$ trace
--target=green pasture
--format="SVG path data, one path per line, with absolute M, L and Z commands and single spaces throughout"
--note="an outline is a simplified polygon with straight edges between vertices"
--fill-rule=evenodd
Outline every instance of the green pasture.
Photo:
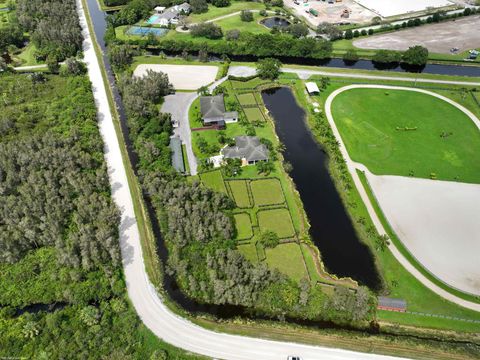
M 242 32 L 247 32 L 257 34 L 265 33 L 269 33 L 270 29 L 259 23 L 263 18 L 258 12 L 254 12 L 253 15 L 254 20 L 251 22 L 246 22 L 242 21 L 239 14 L 219 20 L 213 22 L 222 28 L 224 32 L 234 29 L 238 30 Z
M 253 94 L 254 93 L 243 93 L 245 94 L 241 94 L 237 95 L 238 100 L 241 106 L 250 105 L 256 105 L 256 100 Z
M 235 224 L 237 231 L 237 239 L 240 240 L 249 239 L 253 236 L 253 232 L 252 227 L 250 216 L 248 213 L 239 213 L 234 215 Z
M 238 245 L 237 249 L 245 256 L 245 258 L 253 263 L 255 263 L 259 261 L 258 259 L 256 247 L 254 243 L 250 243 L 246 244 Z
M 240 208 L 248 208 L 252 207 L 249 196 L 248 191 L 248 186 L 247 181 L 243 180 L 229 180 L 228 185 L 231 191 L 231 193 L 236 204 Z
M 277 269 L 282 273 L 288 276 L 298 282 L 304 278 L 308 279 L 308 275 L 300 246 L 298 243 L 293 242 L 289 243 L 280 244 L 273 248 L 265 249 L 266 257 L 266 261 L 269 267 Z
M 258 107 L 254 107 L 256 108 L 243 108 L 243 110 L 248 121 L 250 122 L 261 121 L 265 121 L 264 117 L 261 111 Z
M 202 183 L 209 188 L 216 191 L 221 192 L 226 194 L 227 190 L 224 183 L 221 171 L 218 170 L 214 171 L 206 172 L 199 175 Z
M 193 23 L 203 22 L 209 20 L 216 19 L 216 18 L 244 10 L 260 10 L 265 9 L 265 5 L 263 3 L 240 1 L 234 1 L 227 7 L 216 7 L 210 4 L 208 6 L 208 11 L 204 13 L 198 14 L 192 14 L 188 17 L 191 21 Z
M 430 178 L 433 173 L 437 179 L 476 183 L 480 182 L 480 162 L 477 157 L 480 152 L 480 131 L 467 115 L 449 103 L 430 95 L 411 91 L 376 89 L 352 89 L 339 94 L 333 101 L 332 110 L 335 121 L 352 159 L 366 165 L 373 173 Z
M 283 193 L 282 187 L 279 180 L 271 178 L 273 179 L 263 179 L 252 181 L 250 184 L 251 189 L 254 200 L 256 206 L 260 206 L 280 204 L 284 203 L 285 199 Z
M 275 232 L 279 238 L 293 238 L 295 235 L 295 233 L 289 212 L 286 208 L 277 208 L 279 209 L 262 210 L 257 213 L 258 223 L 261 231 L 265 231 L 267 230 Z

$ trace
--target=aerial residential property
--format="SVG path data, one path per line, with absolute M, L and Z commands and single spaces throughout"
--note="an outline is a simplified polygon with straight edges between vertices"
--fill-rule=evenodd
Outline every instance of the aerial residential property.
M 358 360 L 480 360 L 480 0 L 210 0 L 163 1 L 137 0 L 0 0 L 0 359 Z

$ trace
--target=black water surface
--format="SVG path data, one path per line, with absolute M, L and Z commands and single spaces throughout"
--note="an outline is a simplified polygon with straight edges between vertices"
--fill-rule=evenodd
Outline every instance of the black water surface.
M 319 248 L 324 263 L 329 272 L 342 277 L 350 277 L 373 289 L 380 289 L 381 282 L 375 266 L 373 257 L 368 247 L 361 243 L 346 212 L 345 208 L 328 171 L 328 157 L 313 137 L 305 122 L 305 111 L 299 107 L 290 89 L 286 88 L 277 88 L 262 92 L 262 97 L 265 105 L 273 117 L 275 122 L 276 132 L 285 147 L 284 157 L 293 167 L 291 176 L 299 192 L 311 225 L 310 234 L 315 244 Z
M 276 27 L 281 28 L 285 28 L 289 26 L 290 22 L 287 20 L 283 18 L 279 17 L 270 17 L 264 19 L 260 21 L 260 23 L 268 28 L 272 28 Z

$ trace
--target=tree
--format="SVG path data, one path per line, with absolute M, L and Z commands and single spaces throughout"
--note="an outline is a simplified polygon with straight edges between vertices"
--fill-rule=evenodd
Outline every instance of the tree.
M 331 40 L 335 40 L 340 39 L 343 37 L 343 32 L 336 25 L 326 22 L 322 22 L 317 26 L 317 30 L 315 31 L 319 34 L 322 34 L 326 36 Z
M 254 20 L 253 13 L 251 11 L 247 10 L 242 10 L 240 14 L 241 21 L 244 22 L 252 22 Z
M 279 60 L 272 58 L 264 58 L 266 59 L 259 60 L 257 64 L 257 74 L 263 79 L 267 79 L 274 80 L 280 75 L 281 63 Z
M 85 73 L 86 73 L 86 68 L 85 64 L 78 60 L 74 58 L 68 58 L 65 62 L 65 74 L 70 75 L 81 75 Z
M 80 310 L 79 318 L 88 326 L 92 326 L 98 324 L 99 320 L 101 316 L 100 311 L 94 306 L 86 306 Z
M 127 45 L 112 45 L 108 47 L 108 56 L 112 66 L 118 70 L 123 70 L 127 67 L 132 63 L 133 59 L 134 52 L 131 46 Z
M 203 50 L 199 50 L 198 56 L 198 60 L 201 62 L 208 62 L 209 58 L 208 56 L 208 52 L 207 51 L 202 49 Z
M 241 160 L 239 159 L 235 159 L 227 158 L 225 162 L 225 165 L 223 169 L 224 172 L 227 177 L 233 177 L 241 174 L 242 170 L 241 165 Z
M 193 37 L 205 37 L 209 39 L 218 39 L 222 37 L 223 36 L 223 32 L 221 28 L 217 25 L 213 23 L 201 23 L 192 26 L 190 32 Z
M 272 248 L 276 247 L 279 243 L 279 238 L 278 236 L 275 232 L 268 230 L 261 232 L 259 242 L 266 248 Z
M 289 33 L 295 38 L 307 37 L 305 36 L 307 36 L 309 32 L 308 28 L 305 24 L 301 23 L 296 23 L 298 24 L 293 24 L 289 26 L 288 25 L 287 32 Z
M 344 35 L 345 39 L 353 39 L 353 31 L 351 29 L 347 29 L 349 30 L 346 30 Z
M 0 73 L 5 72 L 9 70 L 8 64 L 6 62 L 3 57 L 0 56 Z
M 357 52 L 353 49 L 349 49 L 343 56 L 343 60 L 346 62 L 355 62 L 359 60 L 359 56 Z
M 212 0 L 212 5 L 216 6 L 217 7 L 228 7 L 230 4 L 230 0 Z
M 381 235 L 377 235 L 375 239 L 375 249 L 382 252 L 388 247 L 390 243 L 389 238 L 388 236 L 384 234 L 385 235 L 379 236 Z
M 60 69 L 60 65 L 55 55 L 54 56 L 53 54 L 48 56 L 46 61 L 49 72 L 54 74 L 58 73 Z
M 191 22 L 191 21 L 188 16 L 182 15 L 179 17 L 178 24 L 182 30 L 188 30 L 189 26 Z
M 402 58 L 403 62 L 404 62 L 410 65 L 419 66 L 425 65 L 427 63 L 429 54 L 428 49 L 422 46 L 418 45 L 417 46 L 409 47 L 409 49 L 405 51 Z
M 194 14 L 198 14 L 203 13 L 208 11 L 208 5 L 206 0 L 190 0 L 190 3 L 191 9 Z
M 230 41 L 234 41 L 239 39 L 240 37 L 240 31 L 236 29 L 230 29 L 232 30 L 228 30 L 226 34 L 226 40 Z
M 207 85 L 204 85 L 197 89 L 197 94 L 199 94 L 201 96 L 208 96 L 210 95 L 210 91 Z
M 274 170 L 274 166 L 273 162 L 269 161 L 258 161 L 256 165 L 258 174 L 261 174 L 268 175 Z
M 401 53 L 395 51 L 385 50 L 378 50 L 373 57 L 373 62 L 387 64 L 398 63 L 401 59 Z

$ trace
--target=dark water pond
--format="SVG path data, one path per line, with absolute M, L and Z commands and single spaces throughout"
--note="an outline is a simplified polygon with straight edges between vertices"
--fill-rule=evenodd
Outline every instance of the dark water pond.
M 379 289 L 381 283 L 375 266 L 373 257 L 368 247 L 360 242 L 328 171 L 328 158 L 320 146 L 314 139 L 304 120 L 305 113 L 303 109 L 299 107 L 290 89 L 286 88 L 278 88 L 262 92 L 263 101 L 274 119 L 277 134 L 285 147 L 284 158 L 294 166 L 291 176 L 299 192 L 311 225 L 310 234 L 314 242 L 319 249 L 324 263 L 329 272 L 342 277 L 350 277 L 373 289 Z
M 260 21 L 260 23 L 268 28 L 275 28 L 273 27 L 284 28 L 290 26 L 290 22 L 284 18 L 278 17 L 270 17 L 264 19 Z

